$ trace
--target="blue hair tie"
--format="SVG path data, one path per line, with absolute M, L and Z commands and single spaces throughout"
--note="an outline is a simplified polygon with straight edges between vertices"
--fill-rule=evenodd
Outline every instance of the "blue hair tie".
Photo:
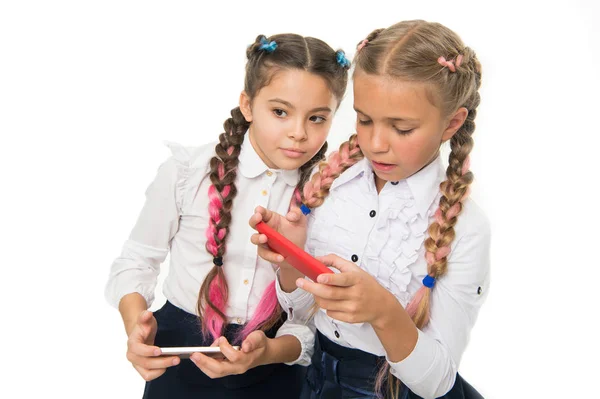
M 268 42 L 266 38 L 262 37 L 260 41 L 261 41 L 261 45 L 259 46 L 259 50 L 263 50 L 267 52 L 267 53 L 271 53 L 274 52 L 277 47 L 277 43 L 274 41 Z
M 429 275 L 426 275 L 423 280 L 422 282 L 424 286 L 431 289 L 434 287 L 435 283 L 435 278 Z
M 304 204 L 302 204 L 300 208 L 302 212 L 305 216 L 309 214 L 310 214 L 311 211 L 309 207 L 308 207 Z
M 336 59 L 339 65 L 345 68 L 348 67 L 350 67 L 350 62 L 346 57 L 343 51 L 340 50 L 336 52 Z

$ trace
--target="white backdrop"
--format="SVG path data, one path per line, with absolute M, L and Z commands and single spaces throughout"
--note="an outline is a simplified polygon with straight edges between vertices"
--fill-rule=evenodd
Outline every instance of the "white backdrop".
M 488 398 L 592 397 L 598 369 L 597 310 L 593 291 L 599 278 L 597 197 L 591 194 L 598 178 L 599 30 L 592 25 L 600 15 L 597 1 L 496 2 L 456 1 L 371 1 L 364 3 L 313 1 L 278 2 L 110 1 L 0 1 L 0 95 L 1 251 L 3 258 L 0 272 L 2 368 L 1 398 L 32 398 L 51 393 L 70 398 L 141 398 L 144 383 L 125 358 L 126 339 L 119 314 L 104 301 L 103 290 L 111 263 L 119 253 L 144 201 L 144 192 L 159 166 L 169 155 L 163 139 L 196 146 L 216 138 L 243 85 L 245 50 L 257 35 L 290 32 L 319 37 L 352 55 L 356 44 L 372 30 L 405 19 L 423 19 L 441 22 L 458 32 L 469 46 L 476 50 L 485 70 L 472 164 L 476 179 L 473 196 L 490 216 L 493 231 L 492 286 L 461 364 L 461 373 Z M 330 141 L 332 149 L 355 130 L 350 89 L 333 125 Z M 160 292 L 152 310 L 164 303 Z

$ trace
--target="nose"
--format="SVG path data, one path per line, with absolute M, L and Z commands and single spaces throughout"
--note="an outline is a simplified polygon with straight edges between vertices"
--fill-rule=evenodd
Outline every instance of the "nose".
M 304 120 L 300 118 L 298 118 L 295 122 L 290 128 L 290 130 L 288 133 L 288 137 L 296 141 L 302 141 L 306 140 L 308 136 L 306 130 L 306 125 Z
M 387 139 L 386 132 L 379 126 L 375 125 L 372 130 L 372 132 L 370 137 L 370 141 L 371 151 L 375 153 L 383 153 L 387 152 L 389 148 L 389 144 Z

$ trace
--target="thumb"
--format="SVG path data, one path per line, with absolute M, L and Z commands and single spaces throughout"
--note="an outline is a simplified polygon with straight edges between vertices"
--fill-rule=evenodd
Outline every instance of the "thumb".
M 306 222 L 307 218 L 303 215 L 302 211 L 296 206 L 292 206 L 286 216 L 286 219 L 293 224 L 302 226 L 306 224 Z
M 142 312 L 141 312 L 138 318 L 138 324 L 140 328 L 142 335 L 146 338 L 150 335 L 152 328 L 152 327 L 151 323 L 153 318 L 153 314 L 151 311 L 146 310 Z
M 242 350 L 245 354 L 255 350 L 265 346 L 266 344 L 266 336 L 263 331 L 257 330 L 249 334 L 242 344 Z
M 268 224 L 272 223 L 273 215 L 274 217 L 274 212 L 261 206 L 259 206 L 255 208 L 255 213 L 257 213 L 261 215 L 262 221 L 263 221 Z
M 296 208 L 291 208 L 289 212 L 287 213 L 286 218 L 289 221 L 294 223 L 299 221 L 300 219 L 300 215 Z
M 333 254 L 328 255 L 315 258 L 323 263 L 327 266 L 333 267 L 343 273 L 346 272 L 350 272 L 355 271 L 360 269 L 356 264 Z

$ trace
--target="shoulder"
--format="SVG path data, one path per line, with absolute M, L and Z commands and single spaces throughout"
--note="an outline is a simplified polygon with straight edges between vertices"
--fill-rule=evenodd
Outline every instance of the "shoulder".
M 491 225 L 487 216 L 481 207 L 472 199 L 468 199 L 464 204 L 462 213 L 458 216 L 458 220 L 455 229 L 456 237 L 451 245 L 452 249 L 451 253 L 448 259 L 450 264 L 449 273 L 458 276 L 470 276 L 469 279 L 482 280 L 488 275 L 490 264 Z
M 458 237 L 476 235 L 490 236 L 491 232 L 491 226 L 490 221 L 485 212 L 475 201 L 469 198 L 464 202 L 462 211 L 458 218 L 457 223 L 455 227 Z
M 197 169 L 203 170 L 209 168 L 210 159 L 215 155 L 215 147 L 218 142 L 212 142 L 199 146 L 185 146 L 176 142 L 166 141 L 164 143 L 171 151 L 171 155 L 166 162 L 178 166 L 182 168 Z

